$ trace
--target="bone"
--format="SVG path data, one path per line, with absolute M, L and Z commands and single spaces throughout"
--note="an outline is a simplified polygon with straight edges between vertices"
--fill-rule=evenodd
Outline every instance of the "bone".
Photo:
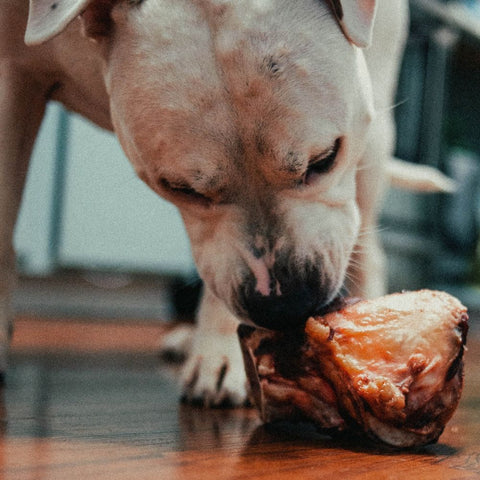
M 309 318 L 302 331 L 280 333 L 244 326 L 239 326 L 239 336 L 252 396 L 263 422 L 290 421 L 312 421 L 320 430 L 335 434 L 354 432 L 386 445 L 402 448 L 420 446 L 436 442 L 458 405 L 463 385 L 463 356 L 468 326 L 467 309 L 455 298 L 444 292 L 422 290 L 389 295 L 373 300 L 355 302 L 322 317 Z

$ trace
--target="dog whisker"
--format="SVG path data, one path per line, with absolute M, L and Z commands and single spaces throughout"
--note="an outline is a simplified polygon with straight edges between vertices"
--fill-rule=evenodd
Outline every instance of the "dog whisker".
M 405 98 L 407 99 L 400 100 L 397 102 L 388 106 L 381 108 L 377 109 L 377 112 L 380 113 L 388 113 L 403 105 L 409 101 L 409 99 Z

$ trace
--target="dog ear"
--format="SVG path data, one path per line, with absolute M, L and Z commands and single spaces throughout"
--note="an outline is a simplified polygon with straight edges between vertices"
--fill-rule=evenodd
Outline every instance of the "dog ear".
M 335 15 L 345 35 L 352 43 L 361 48 L 368 47 L 371 43 L 373 27 L 377 4 L 377 0 L 329 0 Z
M 26 31 L 25 36 L 25 43 L 28 45 L 35 45 L 40 44 L 50 39 L 63 31 L 77 16 L 81 15 L 86 35 L 90 36 L 94 38 L 107 34 L 110 29 L 111 23 L 110 12 L 116 0 L 30 0 L 30 5 Z

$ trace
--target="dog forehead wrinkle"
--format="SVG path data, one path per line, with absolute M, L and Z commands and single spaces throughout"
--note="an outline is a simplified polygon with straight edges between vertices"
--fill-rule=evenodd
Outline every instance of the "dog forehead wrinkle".
M 142 124 L 142 118 L 158 119 L 158 129 L 172 139 L 172 134 L 183 135 L 186 144 L 187 129 L 195 130 L 196 135 L 215 134 L 217 143 L 219 135 L 225 143 L 232 135 L 230 113 L 222 79 L 216 66 L 209 27 L 195 3 L 186 0 L 172 1 L 150 0 L 143 7 L 132 12 L 129 26 L 118 30 L 118 46 L 110 62 L 111 82 L 115 83 L 111 89 L 114 93 L 113 106 L 116 116 L 121 116 L 130 123 Z M 151 137 L 154 126 L 146 124 L 144 129 L 136 127 L 137 132 L 145 131 L 145 137 Z M 141 145 L 152 144 L 148 138 L 138 140 Z M 137 66 L 125 73 L 125 66 Z M 127 54 L 136 58 L 126 61 Z M 130 79 L 125 83 L 124 78 Z
M 233 110 L 237 112 L 236 119 L 241 123 L 238 127 L 246 144 L 256 144 L 250 139 L 257 134 L 252 127 L 256 124 L 255 119 L 262 119 L 272 133 L 271 137 L 279 137 L 272 131 L 283 119 L 292 121 L 297 113 L 302 121 L 314 115 L 313 106 L 304 100 L 297 102 L 299 92 L 304 91 L 304 95 L 322 103 L 319 99 L 331 96 L 325 91 L 320 98 L 317 91 L 319 83 L 324 90 L 330 76 L 310 63 L 317 65 L 318 54 L 314 53 L 317 40 L 312 30 L 315 25 L 309 20 L 310 25 L 304 29 L 297 17 L 305 15 L 302 10 L 307 2 L 300 2 L 303 6 L 292 6 L 290 2 L 280 1 L 271 18 L 250 12 L 252 2 L 240 1 L 237 6 L 231 8 L 231 12 L 215 33 L 213 40 L 218 64 L 223 73 L 223 78 L 230 96 Z M 263 133 L 259 136 L 262 141 L 256 141 L 257 151 L 261 153 L 269 149 Z M 338 35 L 338 27 L 332 19 L 331 26 L 327 28 L 327 38 L 331 34 L 330 29 Z M 276 75 L 281 71 L 285 71 L 284 81 L 271 77 L 272 70 Z M 318 17 L 325 16 L 327 8 L 318 6 Z M 248 6 L 249 14 L 243 18 L 240 14 Z M 298 169 L 300 165 L 290 166 L 283 171 Z M 268 70 L 270 74 L 266 76 L 262 69 Z M 278 163 L 282 163 L 282 159 L 277 159 Z M 325 65 L 325 71 L 330 67 Z M 337 113 L 333 118 L 339 118 Z

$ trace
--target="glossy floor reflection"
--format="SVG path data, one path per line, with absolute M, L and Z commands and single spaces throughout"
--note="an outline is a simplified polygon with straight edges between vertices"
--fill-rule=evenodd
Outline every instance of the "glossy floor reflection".
M 28 350 L 17 344 L 7 376 L 7 387 L 3 389 L 3 421 L 0 443 L 0 480 L 133 479 L 137 480 L 204 479 L 323 479 L 343 477 L 350 479 L 479 479 L 480 475 L 480 345 L 478 335 L 472 335 L 468 343 L 466 386 L 460 407 L 437 444 L 415 451 L 398 452 L 382 450 L 357 439 L 332 439 L 307 428 L 284 425 L 276 428 L 261 425 L 254 409 L 210 410 L 180 404 L 175 369 L 160 365 L 152 347 L 142 351 L 141 342 L 126 353 L 113 350 L 114 339 L 106 329 L 104 335 L 110 346 L 108 351 L 89 350 L 87 342 L 73 353 L 61 350 L 50 332 L 53 347 L 49 348 L 45 339 L 43 346 Z M 66 323 L 64 328 L 69 330 L 72 338 L 85 336 L 90 325 L 81 325 L 82 336 L 74 324 Z M 139 328 L 138 337 L 151 337 Z M 34 321 L 30 326 L 38 328 Z

